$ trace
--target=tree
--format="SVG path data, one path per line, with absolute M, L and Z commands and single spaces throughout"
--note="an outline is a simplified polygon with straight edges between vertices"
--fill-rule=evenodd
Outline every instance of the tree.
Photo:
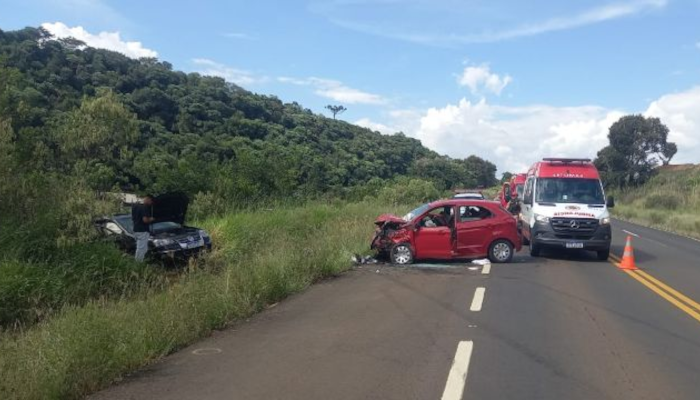
M 62 156 L 63 167 L 79 176 L 85 177 L 97 188 L 103 190 L 110 189 L 116 182 L 116 177 L 123 173 L 125 168 L 125 162 L 133 158 L 130 146 L 134 144 L 138 138 L 137 120 L 134 114 L 124 107 L 116 95 L 110 91 L 106 91 L 99 97 L 92 99 L 84 99 L 80 107 L 67 114 L 58 128 L 56 133 L 56 137 Z
M 510 181 L 513 176 L 513 173 L 507 171 L 502 174 L 501 183 L 505 183 Z
M 495 186 L 498 182 L 496 178 L 497 167 L 492 163 L 477 156 L 473 155 L 464 160 L 467 171 L 472 173 L 476 180 L 476 186 L 481 187 L 490 187 Z
M 336 119 L 336 115 L 342 113 L 348 109 L 342 105 L 328 105 L 324 108 L 330 110 L 333 115 L 333 119 Z
M 443 157 L 422 145 L 420 141 L 402 134 L 386 135 L 317 114 L 297 103 L 285 103 L 276 97 L 255 94 L 223 79 L 176 71 L 166 62 L 146 58 L 132 59 L 116 52 L 93 48 L 71 39 L 55 39 L 44 29 L 29 28 L 12 32 L 0 31 L 0 120 L 4 121 L 0 154 L 0 175 L 8 176 L 6 164 L 13 166 L 13 172 L 24 171 L 28 175 L 54 173 L 66 178 L 74 178 L 93 189 L 104 190 L 118 186 L 125 190 L 156 192 L 179 189 L 194 197 L 198 192 L 209 193 L 225 202 L 246 198 L 270 199 L 290 195 L 299 197 L 348 193 L 374 179 L 390 181 L 400 177 L 421 177 L 442 188 L 488 186 L 495 178 L 495 166 L 478 159 L 462 160 Z M 342 105 L 327 105 L 334 118 L 348 109 Z M 8 137 L 12 137 L 12 149 L 9 153 Z
M 629 115 L 621 118 L 610 127 L 608 136 L 610 144 L 598 152 L 595 164 L 602 173 L 606 183 L 617 186 L 634 185 L 643 183 L 650 178 L 658 164 L 667 165 L 678 150 L 676 144 L 667 141 L 669 130 L 658 118 L 646 117 L 639 115 Z

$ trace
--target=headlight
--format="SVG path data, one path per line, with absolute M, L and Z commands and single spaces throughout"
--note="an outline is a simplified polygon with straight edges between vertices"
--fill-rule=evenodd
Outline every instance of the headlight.
M 610 224 L 610 219 L 611 218 L 608 217 L 600 219 L 600 225 L 606 225 Z
M 155 239 L 153 242 L 155 246 L 162 247 L 170 245 L 175 243 L 173 239 L 167 238 L 163 239 Z
M 535 214 L 535 220 L 538 222 L 547 223 L 550 221 L 550 217 L 538 214 Z
M 210 239 L 210 235 L 205 231 L 203 230 L 199 230 L 199 233 L 202 239 L 204 240 L 208 240 Z

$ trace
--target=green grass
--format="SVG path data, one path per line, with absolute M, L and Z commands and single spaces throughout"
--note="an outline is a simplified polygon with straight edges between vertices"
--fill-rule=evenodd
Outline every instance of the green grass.
M 79 398 L 106 386 L 121 376 L 165 355 L 237 319 L 251 315 L 261 309 L 309 286 L 314 281 L 339 274 L 351 266 L 350 258 L 353 253 L 366 253 L 373 228 L 372 221 L 377 214 L 393 210 L 373 203 L 332 204 L 233 213 L 221 218 L 206 220 L 203 224 L 212 234 L 217 248 L 203 263 L 191 265 L 187 273 L 164 290 L 144 289 L 142 293 L 123 298 L 95 300 L 80 306 L 67 306 L 56 315 L 25 331 L 0 333 L 0 398 L 25 399 Z
M 662 168 L 657 175 L 644 185 L 616 193 L 616 207 L 612 210 L 615 216 L 643 225 L 671 231 L 700 239 L 700 166 L 681 168 Z
M 132 257 L 128 257 L 110 245 L 99 243 L 87 243 L 63 248 L 47 260 L 34 260 L 18 257 L 6 257 L 0 260 L 0 331 L 5 327 L 26 327 L 49 317 L 67 305 L 81 305 L 94 298 L 129 297 L 146 289 L 160 287 L 165 284 L 162 272 L 155 268 L 134 262 Z

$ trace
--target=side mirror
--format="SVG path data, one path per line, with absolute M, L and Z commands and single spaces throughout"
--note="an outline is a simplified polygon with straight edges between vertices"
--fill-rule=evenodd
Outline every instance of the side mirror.
M 615 206 L 615 201 L 613 196 L 609 196 L 607 199 L 606 204 L 607 208 L 614 208 Z

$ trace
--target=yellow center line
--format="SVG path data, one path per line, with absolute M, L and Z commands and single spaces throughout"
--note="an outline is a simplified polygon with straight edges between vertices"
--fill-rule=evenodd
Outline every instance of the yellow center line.
M 699 322 L 700 322 L 700 304 L 686 296 L 645 272 L 640 270 L 621 270 L 648 288 Z M 619 258 L 611 254 L 609 262 L 619 268 Z
M 637 273 L 645 278 L 649 281 L 655 284 L 680 300 L 684 302 L 689 306 L 693 308 L 698 311 L 700 311 L 700 304 L 699 304 L 690 298 L 684 295 L 671 287 L 660 281 L 644 271 L 638 270 L 635 272 Z
M 689 307 L 679 301 L 671 296 L 640 276 L 629 270 L 622 270 L 626 273 L 633 278 L 638 281 L 651 290 L 671 303 L 689 315 L 693 318 L 700 322 L 700 315 Z

